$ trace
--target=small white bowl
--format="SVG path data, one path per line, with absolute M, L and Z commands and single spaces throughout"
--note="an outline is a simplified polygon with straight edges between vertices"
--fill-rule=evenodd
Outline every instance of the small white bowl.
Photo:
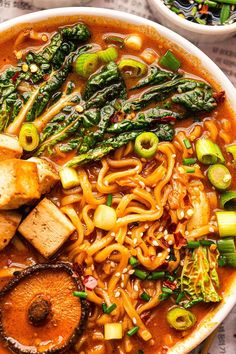
M 123 28 L 130 29 L 130 27 L 155 38 L 164 38 L 170 45 L 174 45 L 191 60 L 197 67 L 202 69 L 203 76 L 207 77 L 213 81 L 219 90 L 224 90 L 228 101 L 234 113 L 236 113 L 236 88 L 232 84 L 226 76 L 212 60 L 199 49 L 191 43 L 182 37 L 166 28 L 154 22 L 148 20 L 128 13 L 100 8 L 86 7 L 69 7 L 67 8 L 60 8 L 35 12 L 6 21 L 0 24 L 0 43 L 13 35 L 31 24 L 39 22 L 51 21 L 55 24 L 60 21 L 65 24 L 69 21 L 73 23 L 81 18 L 88 22 L 91 26 L 96 23 L 115 26 L 119 32 L 119 28 Z M 184 338 L 174 345 L 168 352 L 168 354 L 187 354 L 207 337 L 225 318 L 236 303 L 236 273 L 231 279 L 230 283 L 224 293 L 223 299 L 219 305 L 217 306 L 206 315 L 199 325 L 188 337 Z M 236 114 L 235 115 L 235 125 L 236 123 Z
M 154 15 L 161 24 L 167 27 L 180 34 L 191 41 L 195 41 L 203 43 L 215 43 L 226 39 L 231 37 L 236 34 L 236 22 L 232 24 L 215 26 L 205 25 L 200 24 L 192 22 L 181 17 L 176 14 L 172 11 L 164 4 L 162 0 L 148 0 L 149 3 Z

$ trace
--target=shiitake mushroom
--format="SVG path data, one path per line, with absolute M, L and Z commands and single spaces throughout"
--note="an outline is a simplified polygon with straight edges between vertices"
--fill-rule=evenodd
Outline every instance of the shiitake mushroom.
M 74 291 L 83 290 L 78 274 L 74 272 L 70 266 L 64 263 L 57 263 L 55 264 L 39 264 L 28 268 L 21 272 L 4 287 L 0 293 L 0 335 L 3 340 L 13 352 L 18 353 L 36 354 L 40 353 L 49 354 L 60 354 L 65 352 L 70 346 L 74 344 L 84 329 L 88 314 L 88 305 L 85 299 L 81 299 L 73 295 Z

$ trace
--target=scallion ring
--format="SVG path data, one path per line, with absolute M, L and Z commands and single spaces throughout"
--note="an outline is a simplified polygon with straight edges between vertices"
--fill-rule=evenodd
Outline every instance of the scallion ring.
M 226 210 L 232 210 L 230 211 L 236 210 L 236 192 L 235 190 L 231 190 L 224 193 L 220 196 L 220 204 L 221 208 L 225 209 Z
M 209 180 L 214 187 L 220 190 L 225 190 L 229 188 L 231 184 L 232 180 L 232 176 L 231 176 L 230 172 L 227 167 L 221 164 L 213 164 L 215 165 L 211 165 L 208 169 L 207 174 Z
M 167 312 L 167 321 L 170 326 L 171 327 L 177 330 L 184 331 L 182 330 L 187 330 L 194 326 L 196 322 L 196 316 L 190 311 L 180 307 L 174 307 Z
M 135 140 L 134 150 L 137 155 L 144 158 L 150 158 L 154 156 L 158 148 L 159 139 L 158 138 L 153 132 L 144 132 L 137 136 Z
M 216 216 L 218 224 L 218 228 L 220 237 L 236 236 L 235 229 L 236 231 L 236 212 L 234 211 L 217 211 L 216 214 Z
M 143 62 L 128 58 L 124 58 L 119 62 L 118 66 L 120 70 L 125 76 L 132 77 L 138 77 L 144 75 L 147 71 L 147 65 L 144 63 Z
M 115 61 L 118 57 L 118 52 L 116 48 L 112 46 L 104 50 L 98 51 L 97 54 L 100 60 L 104 63 L 109 63 L 111 61 Z
M 159 60 L 159 64 L 168 69 L 173 71 L 177 71 L 180 68 L 181 64 L 181 63 L 172 52 L 173 51 L 168 50 Z
M 98 55 L 95 53 L 83 53 L 85 54 L 81 54 L 76 60 L 75 65 L 75 70 L 77 74 L 85 78 L 87 78 L 97 69 L 98 63 Z
M 34 150 L 38 147 L 39 143 L 39 135 L 36 126 L 32 123 L 24 123 L 21 128 L 19 135 L 19 142 L 22 147 L 25 151 L 29 151 L 29 152 Z
M 207 138 L 202 138 L 197 140 L 196 145 L 196 152 L 198 160 L 202 163 L 208 165 L 219 163 L 224 163 L 225 161 L 224 157 L 218 145 L 214 143 L 214 142 Z

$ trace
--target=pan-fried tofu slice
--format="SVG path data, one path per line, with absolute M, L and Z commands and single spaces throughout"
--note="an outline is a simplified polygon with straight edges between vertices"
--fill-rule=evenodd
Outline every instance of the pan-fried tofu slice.
M 52 256 L 62 245 L 75 230 L 75 228 L 66 216 L 61 212 L 59 208 L 52 203 L 48 198 L 44 198 L 31 212 L 26 218 L 19 226 L 18 230 L 40 253 L 46 258 Z
M 0 211 L 0 250 L 1 250 L 6 247 L 13 237 L 21 220 L 21 214 L 15 211 Z
M 20 158 L 23 152 L 23 150 L 19 142 L 17 137 L 15 137 L 8 135 L 4 134 L 0 134 L 0 161 L 13 158 Z
M 9 160 L 0 161 L 0 210 L 16 209 L 22 205 L 32 201 L 32 200 L 40 198 L 39 181 L 37 167 L 35 163 L 17 159 L 7 159 Z
M 58 174 L 52 163 L 44 159 L 43 159 L 36 157 L 31 157 L 31 158 L 27 160 L 33 162 L 37 164 L 39 179 L 40 189 L 40 193 L 43 194 L 48 193 L 55 185 L 60 179 Z

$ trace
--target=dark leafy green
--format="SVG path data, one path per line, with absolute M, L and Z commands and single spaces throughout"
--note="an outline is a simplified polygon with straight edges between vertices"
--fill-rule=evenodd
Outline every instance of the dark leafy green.
M 176 79 L 180 76 L 179 74 L 175 74 L 171 72 L 165 71 L 154 65 L 150 67 L 150 71 L 148 75 L 144 78 L 140 80 L 139 81 L 133 88 L 132 86 L 132 90 L 145 87 L 151 85 L 158 85 L 167 81 Z

